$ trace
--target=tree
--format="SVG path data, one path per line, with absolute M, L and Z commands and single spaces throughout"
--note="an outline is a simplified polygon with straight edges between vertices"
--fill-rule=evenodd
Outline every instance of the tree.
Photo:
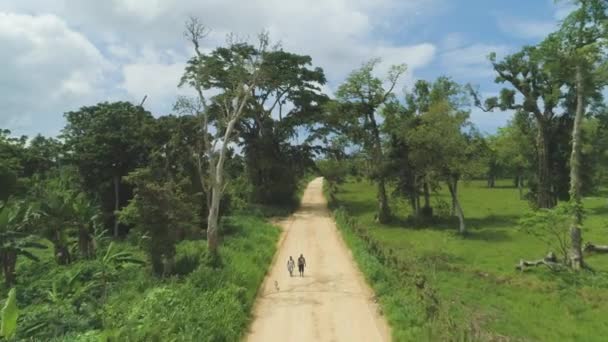
M 217 255 L 219 232 L 219 219 L 220 201 L 225 189 L 224 167 L 229 146 L 235 139 L 235 129 L 245 114 L 245 108 L 263 77 L 261 70 L 262 60 L 269 44 L 268 34 L 260 34 L 257 48 L 237 40 L 233 36 L 229 37 L 228 47 L 220 47 L 208 54 L 203 53 L 200 48 L 201 41 L 206 35 L 208 31 L 196 18 L 192 18 L 187 22 L 185 36 L 193 44 L 195 55 L 188 62 L 179 86 L 188 85 L 194 89 L 198 96 L 194 108 L 199 119 L 203 143 L 202 148 L 209 166 L 207 177 L 201 176 L 211 194 L 207 222 L 207 239 L 210 253 Z M 208 99 L 205 94 L 210 90 L 219 88 L 222 92 Z
M 31 206 L 27 206 L 23 201 L 18 202 L 12 200 L 0 206 L 0 259 L 5 280 L 5 284 L 9 288 L 16 282 L 15 269 L 18 257 L 23 256 L 37 262 L 39 258 L 32 253 L 31 254 L 30 249 L 46 249 L 45 245 L 39 243 L 27 232 L 31 225 L 33 220 L 37 219 L 37 214 Z
M 367 156 L 371 166 L 371 178 L 377 182 L 378 209 L 377 218 L 379 222 L 386 223 L 390 218 L 390 211 L 386 189 L 386 178 L 385 159 L 380 128 L 377 117 L 382 106 L 394 99 L 393 91 L 399 79 L 406 71 L 405 64 L 395 65 L 390 68 L 386 79 L 388 86 L 384 86 L 383 80 L 373 75 L 374 70 L 380 62 L 380 59 L 374 59 L 364 64 L 359 69 L 352 72 L 336 92 L 336 102 L 330 105 L 329 110 L 332 114 L 331 122 L 341 133 L 346 135 L 356 144 L 360 145 Z
M 40 135 L 37 135 L 29 141 L 25 150 L 23 163 L 24 177 L 30 177 L 37 174 L 40 175 L 44 174 L 59 165 L 63 147 L 62 143 L 58 140 L 53 138 L 47 138 Z
M 36 179 L 30 191 L 31 202 L 40 215 L 34 224 L 37 233 L 52 242 L 54 249 L 54 255 L 58 264 L 63 265 L 71 263 L 75 258 L 70 247 L 75 238 L 78 242 L 78 249 L 82 257 L 89 258 L 94 257 L 95 243 L 93 236 L 96 227 L 100 226 L 99 217 L 99 209 L 89 200 L 87 195 L 77 188 L 77 177 L 74 172 L 70 173 L 70 168 L 64 168 L 60 171 L 45 179 Z
M 12 195 L 16 194 L 19 187 L 19 180 L 23 175 L 23 162 L 25 151 L 25 145 L 27 138 L 23 136 L 19 138 L 11 137 L 9 130 L 4 130 L 0 129 L 0 201 L 5 201 Z
M 327 96 L 321 93 L 321 86 L 327 82 L 322 68 L 311 68 L 312 60 L 309 56 L 299 55 L 279 49 L 278 50 L 265 52 L 260 71 L 262 75 L 259 86 L 253 93 L 245 114 L 237 129 L 242 132 L 241 143 L 245 156 L 247 174 L 253 188 L 253 200 L 258 203 L 269 204 L 285 204 L 294 200 L 299 178 L 314 165 L 312 159 L 316 149 L 310 145 L 311 138 L 298 145 L 294 144 L 293 138 L 305 129 L 309 130 L 319 119 L 324 103 L 328 100 Z
M 533 149 L 531 149 L 530 141 L 525 133 L 521 131 L 515 122 L 511 121 L 505 127 L 500 128 L 492 141 L 496 154 L 496 162 L 499 168 L 504 171 L 515 176 L 516 187 L 518 187 L 520 199 L 523 199 L 523 188 L 525 175 L 530 166 L 530 161 L 533 157 Z
M 101 198 L 102 209 L 107 218 L 113 218 L 113 233 L 116 238 L 119 234 L 119 225 L 115 214 L 130 197 L 130 189 L 122 191 L 122 178 L 137 167 L 142 166 L 147 159 L 149 147 L 147 145 L 149 125 L 152 121 L 152 116 L 140 106 L 136 106 L 127 102 L 119 102 L 109 103 L 105 102 L 89 107 L 83 107 L 77 111 L 66 113 L 67 125 L 63 131 L 63 137 L 70 152 L 67 158 L 77 166 L 86 190 Z
M 555 71 L 551 56 L 557 54 L 558 44 L 553 40 L 548 40 L 536 46 L 525 46 L 521 51 L 505 57 L 502 61 L 497 61 L 495 53 L 490 54 L 489 58 L 497 75 L 496 83 L 509 83 L 512 88 L 504 88 L 498 97 L 487 98 L 483 106 L 480 98 L 475 91 L 471 91 L 477 106 L 486 111 L 490 111 L 496 108 L 503 110 L 510 109 L 527 113 L 533 116 L 535 120 L 537 131 L 536 143 L 537 147 L 537 176 L 538 187 L 536 197 L 536 205 L 540 208 L 552 208 L 556 203 L 555 194 L 552 190 L 553 183 L 551 175 L 551 141 L 556 118 L 562 116 L 563 112 L 558 112 L 564 94 L 562 88 L 566 82 Z M 517 98 L 516 93 L 521 95 L 522 101 Z
M 428 112 L 420 116 L 418 125 L 407 133 L 408 144 L 411 148 L 410 156 L 414 165 L 424 164 L 428 171 L 432 171 L 444 181 L 448 188 L 457 215 L 459 219 L 459 232 L 463 235 L 466 231 L 464 212 L 458 197 L 458 181 L 472 174 L 479 168 L 477 161 L 479 143 L 473 140 L 478 139 L 474 131 L 467 135 L 463 132 L 468 123 L 468 112 L 455 108 L 447 101 L 434 101 L 429 107 Z
M 561 54 L 557 56 L 560 67 L 559 70 L 563 72 L 564 77 L 571 86 L 571 92 L 575 97 L 575 110 L 574 123 L 572 131 L 572 149 L 570 161 L 570 199 L 573 210 L 572 224 L 570 230 L 571 243 L 570 262 L 572 268 L 579 271 L 584 265 L 582 250 L 582 235 L 581 228 L 583 221 L 581 164 L 582 158 L 582 129 L 583 119 L 589 102 L 589 98 L 601 96 L 601 91 L 608 81 L 608 63 L 606 57 L 606 39 L 608 32 L 606 22 L 608 18 L 608 5 L 605 1 L 591 0 L 579 0 L 579 8 L 570 14 L 564 21 L 560 30 L 548 38 L 561 41 Z M 574 74 L 574 80 L 569 76 Z
M 143 236 L 147 236 L 146 250 L 152 264 L 153 273 L 160 276 L 171 274 L 176 251 L 175 246 L 179 239 L 181 231 L 189 231 L 198 225 L 198 215 L 193 202 L 181 189 L 180 185 L 171 180 L 164 180 L 157 167 L 149 167 L 136 170 L 126 177 L 127 181 L 135 185 L 135 197 L 119 213 L 120 222 L 134 225 L 136 230 Z

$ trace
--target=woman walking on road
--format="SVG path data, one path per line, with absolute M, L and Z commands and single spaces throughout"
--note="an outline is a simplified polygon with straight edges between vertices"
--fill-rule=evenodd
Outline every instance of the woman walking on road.
M 295 267 L 295 262 L 292 257 L 291 255 L 287 263 L 287 268 L 289 272 L 290 276 L 293 276 L 293 271 Z
M 302 277 L 304 276 L 304 269 L 306 265 L 306 262 L 304 256 L 303 258 L 303 254 L 302 253 L 298 259 L 298 267 L 301 278 Z

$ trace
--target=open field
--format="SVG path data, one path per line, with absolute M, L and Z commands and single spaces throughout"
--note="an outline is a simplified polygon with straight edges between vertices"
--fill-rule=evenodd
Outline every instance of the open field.
M 425 275 L 437 292 L 441 301 L 450 301 L 453 314 L 460 313 L 469 317 L 494 335 L 526 340 L 557 341 L 577 340 L 584 341 L 603 340 L 608 328 L 608 323 L 604 318 L 608 312 L 608 259 L 604 256 L 588 256 L 587 261 L 596 271 L 595 275 L 587 274 L 582 277 L 573 276 L 567 272 L 555 274 L 541 268 L 522 273 L 513 268 L 520 258 L 534 259 L 542 257 L 547 251 L 547 245 L 518 229 L 518 221 L 528 209 L 527 201 L 519 200 L 517 189 L 511 188 L 509 181 L 501 181 L 495 189 L 487 189 L 484 182 L 462 183 L 461 188 L 461 199 L 470 232 L 465 238 L 456 234 L 457 222 L 449 220 L 414 228 L 405 221 L 409 209 L 405 203 L 392 202 L 392 208 L 397 217 L 395 223 L 384 225 L 374 223 L 375 206 L 375 187 L 370 183 L 350 181 L 340 187 L 336 205 L 342 206 L 386 249 L 392 249 L 400 259 L 424 265 Z M 591 241 L 608 242 L 608 209 L 605 198 L 586 198 L 585 205 L 588 213 L 584 230 L 584 239 Z M 447 193 L 441 192 L 433 198 L 448 201 Z M 392 310 L 408 310 L 407 307 L 393 307 Z

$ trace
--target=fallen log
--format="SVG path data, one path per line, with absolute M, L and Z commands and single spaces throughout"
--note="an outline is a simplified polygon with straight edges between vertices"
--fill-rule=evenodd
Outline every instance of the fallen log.
M 542 265 L 547 266 L 550 270 L 555 271 L 563 267 L 562 263 L 559 263 L 557 258 L 553 252 L 549 252 L 543 259 L 534 260 L 530 261 L 521 259 L 519 263 L 516 267 L 517 270 L 524 271 L 526 267 L 536 267 Z
M 584 247 L 584 251 L 589 253 L 593 252 L 602 253 L 608 253 L 608 245 L 596 245 L 590 242 L 587 242 Z

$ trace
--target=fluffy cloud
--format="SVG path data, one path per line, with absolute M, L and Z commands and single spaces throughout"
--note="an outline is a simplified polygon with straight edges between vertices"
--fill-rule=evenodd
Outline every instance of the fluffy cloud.
M 35 16 L 0 12 L 0 64 L 3 68 L 0 78 L 0 126 L 20 131 L 24 130 L 33 122 L 56 133 L 57 129 L 47 115 L 60 113 L 75 105 L 81 105 L 83 99 L 90 99 L 96 93 L 96 89 L 103 81 L 105 72 L 109 70 L 111 66 L 94 45 L 83 35 L 74 31 L 60 18 L 54 15 Z
M 203 48 L 210 49 L 223 42 L 228 32 L 254 35 L 264 29 L 269 31 L 273 40 L 281 42 L 285 49 L 312 56 L 314 65 L 324 67 L 333 89 L 353 69 L 370 58 L 379 57 L 384 61 L 378 71 L 384 71 L 389 64 L 408 63 L 410 80 L 412 72 L 430 62 L 435 57 L 435 46 L 427 43 L 410 46 L 376 38 L 394 29 L 415 25 L 446 0 L 322 0 L 300 1 L 265 0 L 185 0 L 177 2 L 158 0 L 69 1 L 65 0 L 7 0 L 0 4 L 0 43 L 0 48 L 11 53 L 0 53 L 0 61 L 9 69 L 0 76 L 0 87 L 9 91 L 2 94 L 3 102 L 0 113 L 0 126 L 31 133 L 41 130 L 40 121 L 52 123 L 44 133 L 55 133 L 63 124 L 61 113 L 98 100 L 126 99 L 138 102 L 146 93 L 149 97 L 145 105 L 152 111 L 161 114 L 170 110 L 173 100 L 181 91 L 175 88 L 191 49 L 182 37 L 184 21 L 192 14 L 213 29 Z M 32 117 L 33 123 L 29 128 L 24 116 Z M 17 126 L 15 116 L 22 117 Z
M 519 38 L 540 40 L 545 37 L 550 33 L 557 29 L 557 22 L 553 21 L 543 21 L 519 18 L 506 18 L 502 17 L 498 19 L 498 26 L 500 30 L 508 34 Z
M 165 113 L 170 111 L 172 103 L 178 93 L 188 94 L 187 90 L 182 90 L 176 89 L 178 83 L 183 73 L 185 63 L 166 64 L 156 63 L 137 63 L 123 66 L 122 71 L 124 79 L 122 87 L 128 94 L 132 101 L 139 101 L 147 94 L 146 106 L 159 109 Z
M 510 47 L 503 45 L 479 44 L 474 44 L 446 51 L 440 55 L 440 63 L 451 75 L 472 80 L 478 80 L 482 78 L 487 78 L 493 76 L 494 72 L 490 63 L 487 57 L 491 52 L 495 52 L 499 58 L 510 52 Z

